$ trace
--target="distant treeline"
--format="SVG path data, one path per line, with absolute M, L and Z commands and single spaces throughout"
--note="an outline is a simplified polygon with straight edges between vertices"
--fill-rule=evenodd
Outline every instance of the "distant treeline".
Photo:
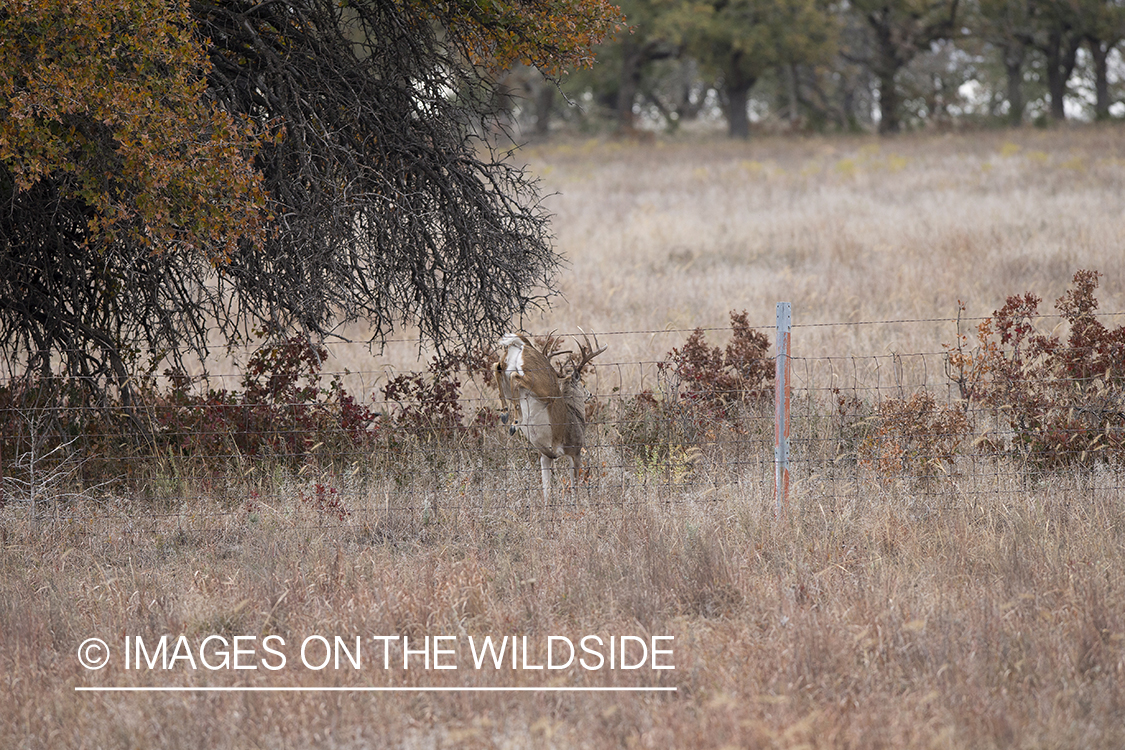
M 724 123 L 731 137 L 748 137 L 752 127 L 804 131 L 876 131 L 886 133 L 918 128 L 944 128 L 965 125 L 1044 125 L 1069 119 L 1102 120 L 1125 116 L 1125 86 L 1120 46 L 1125 36 L 1125 4 L 1117 0 L 711 0 L 629 0 L 620 4 L 629 25 L 599 47 L 594 68 L 570 75 L 558 87 L 531 68 L 517 68 L 504 75 L 500 106 L 505 107 L 522 133 L 544 135 L 564 123 L 575 129 L 674 130 L 690 122 Z

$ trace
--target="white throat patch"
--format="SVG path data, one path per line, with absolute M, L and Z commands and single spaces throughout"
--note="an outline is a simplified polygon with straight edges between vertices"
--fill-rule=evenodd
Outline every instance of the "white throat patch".
M 506 346 L 508 350 L 506 358 L 505 374 L 510 378 L 514 374 L 525 376 L 523 368 L 523 349 L 524 343 L 517 335 L 508 333 L 500 341 L 500 346 Z

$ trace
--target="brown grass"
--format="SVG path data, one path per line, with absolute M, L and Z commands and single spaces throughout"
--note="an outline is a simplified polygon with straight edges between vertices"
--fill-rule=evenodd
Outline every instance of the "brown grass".
M 4 679 L 0 744 L 6 747 L 493 747 L 1112 747 L 1125 742 L 1125 517 L 1119 491 L 1091 492 L 1060 478 L 1035 491 L 953 495 L 943 508 L 922 513 L 863 486 L 850 509 L 827 514 L 814 496 L 796 500 L 788 523 L 774 520 L 767 497 L 732 493 L 670 504 L 647 503 L 642 492 L 586 512 L 440 512 L 426 523 L 419 514 L 390 512 L 334 525 L 290 505 L 279 514 L 206 516 L 215 507 L 198 507 L 200 522 L 103 513 L 97 521 L 56 525 L 5 519 L 0 622 Z M 365 669 L 315 672 L 297 666 L 294 646 L 307 635 L 477 635 L 580 636 L 588 634 L 674 635 L 674 672 L 566 672 L 561 676 L 510 670 L 473 672 L 463 652 L 456 672 Z M 154 638 L 166 633 L 198 642 L 208 634 L 282 635 L 290 646 L 291 664 L 282 672 L 123 671 L 119 658 L 124 634 Z M 74 693 L 75 685 L 660 685 L 677 687 L 675 694 L 257 694 L 211 695 Z M 118 660 L 100 672 L 87 672 L 76 663 L 77 644 L 94 635 L 116 647 Z
M 612 385 L 631 391 L 652 385 L 633 363 L 657 361 L 696 327 L 728 329 L 728 311 L 745 309 L 754 328 L 773 326 L 775 302 L 792 302 L 794 325 L 918 319 L 936 321 L 909 325 L 798 328 L 793 341 L 799 357 L 937 351 L 955 339 L 958 302 L 965 302 L 967 319 L 990 315 L 1011 295 L 1034 290 L 1048 313 L 1079 267 L 1106 274 L 1098 295 L 1102 311 L 1125 311 L 1124 217 L 1119 199 L 1125 188 L 1125 140 L 1117 127 L 1086 128 L 982 132 L 943 136 L 764 138 L 744 143 L 691 141 L 647 144 L 594 140 L 539 146 L 516 153 L 541 177 L 559 249 L 569 264 L 558 280 L 562 297 L 550 311 L 515 322 L 533 333 L 595 331 L 610 348 L 599 364 L 625 363 L 624 372 L 613 371 Z M 370 376 L 352 381 L 357 393 L 385 368 L 420 369 L 417 343 L 405 332 L 378 357 L 359 346 L 333 345 L 334 366 Z
M 1009 295 L 1032 288 L 1046 300 L 1057 298 L 1078 267 L 1099 268 L 1110 278 L 1121 278 L 1125 261 L 1120 249 L 1125 223 L 1115 197 L 1125 185 L 1125 145 L 1117 128 L 1055 131 L 998 132 L 942 137 L 764 140 L 741 144 L 672 144 L 647 148 L 593 142 L 532 152 L 531 165 L 545 174 L 544 185 L 560 194 L 553 201 L 560 249 L 572 262 L 561 288 L 568 302 L 531 326 L 606 331 L 725 326 L 727 310 L 749 308 L 753 325 L 772 325 L 774 301 L 789 300 L 797 324 L 956 316 L 958 298 L 966 302 L 968 315 L 989 315 Z M 855 341 L 851 333 L 805 337 L 817 354 L 854 353 L 857 344 L 917 351 L 932 344 L 932 329 L 914 328 L 918 341 Z M 1125 310 L 1122 287 L 1115 285 L 1103 300 L 1104 310 Z
M 308 477 L 270 476 L 224 484 L 169 472 L 166 497 L 73 503 L 36 520 L 16 502 L 0 510 L 0 748 L 239 747 L 1112 747 L 1125 745 L 1125 513 L 1120 470 L 1026 477 L 1000 463 L 953 474 L 938 487 L 879 481 L 857 472 L 841 483 L 814 477 L 797 485 L 788 513 L 779 521 L 772 512 L 770 455 L 733 466 L 691 465 L 648 486 L 639 467 L 612 467 L 579 501 L 541 509 L 533 471 L 514 455 L 522 475 L 481 463 L 471 484 L 433 455 L 417 449 L 394 475 L 332 479 L 349 517 L 316 510 Z M 728 310 L 747 308 L 753 325 L 769 326 L 777 299 L 790 299 L 797 323 L 956 316 L 956 299 L 966 300 L 969 315 L 987 315 L 1009 294 L 1031 289 L 1049 301 L 1060 295 L 1077 266 L 1104 272 L 1102 310 L 1122 310 L 1122 140 L 1114 129 L 959 136 L 655 145 L 567 143 L 528 154 L 554 197 L 560 248 L 570 257 L 564 304 L 524 326 L 533 330 L 651 331 L 726 326 Z M 375 669 L 373 642 L 365 642 L 365 669 L 311 671 L 296 664 L 296 647 L 305 636 L 441 635 L 545 638 L 589 635 L 674 635 L 674 672 L 474 670 L 463 650 L 456 671 Z M 125 635 L 201 640 L 208 635 L 282 635 L 291 662 L 283 671 L 123 670 L 119 657 Z M 676 693 L 76 693 L 75 686 L 670 686 Z M 953 339 L 949 323 L 799 329 L 794 339 L 808 356 L 934 351 Z M 640 333 L 609 340 L 618 363 L 656 360 L 686 337 L 682 330 L 669 338 Z M 77 648 L 89 636 L 107 640 L 116 660 L 96 673 L 79 666 Z M 405 345 L 385 362 L 417 368 Z M 379 366 L 350 353 L 352 370 L 374 373 Z

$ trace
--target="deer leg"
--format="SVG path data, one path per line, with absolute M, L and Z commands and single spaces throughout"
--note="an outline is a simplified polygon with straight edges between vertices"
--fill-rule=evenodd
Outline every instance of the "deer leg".
M 578 493 L 578 486 L 580 474 L 580 453 L 574 453 L 569 456 L 571 464 L 571 490 L 574 495 L 576 505 L 577 505 Z
M 501 420 L 502 424 L 508 427 L 509 435 L 514 435 L 517 429 L 519 422 L 518 418 L 511 418 L 509 402 L 505 401 L 501 415 Z M 511 419 L 511 424 L 508 423 Z
M 502 399 L 502 403 L 501 420 L 502 424 L 508 427 L 509 435 L 514 435 L 517 429 L 517 426 L 519 422 L 518 418 L 512 420 L 510 413 L 511 408 L 510 403 L 507 399 Z M 508 423 L 511 418 L 511 424 Z
M 553 466 L 554 460 L 546 455 L 542 454 L 540 456 L 542 483 L 545 507 L 549 501 L 550 491 L 551 470 Z
M 514 435 L 519 420 L 511 416 L 512 405 L 518 395 L 518 389 L 514 389 L 509 377 L 502 366 L 497 365 L 496 376 L 501 404 L 501 421 L 503 425 L 508 426 L 509 435 Z

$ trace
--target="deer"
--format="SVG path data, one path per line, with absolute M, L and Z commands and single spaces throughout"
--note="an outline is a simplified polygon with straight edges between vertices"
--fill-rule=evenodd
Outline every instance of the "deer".
M 545 506 L 550 500 L 551 474 L 555 461 L 565 455 L 571 461 L 571 488 L 577 493 L 582 448 L 585 444 L 585 403 L 591 396 L 582 383 L 583 372 L 590 361 L 605 351 L 605 346 L 599 346 L 595 335 L 593 346 L 583 331 L 583 342 L 578 344 L 579 352 L 576 357 L 573 352 L 558 352 L 548 356 L 523 335 L 508 333 L 499 340 L 500 355 L 495 367 L 495 375 L 502 407 L 502 422 L 508 426 L 509 435 L 521 432 L 539 453 L 544 500 Z M 571 354 L 566 365 L 557 370 L 550 359 L 565 354 Z M 509 423 L 512 403 L 518 407 L 520 416 Z

